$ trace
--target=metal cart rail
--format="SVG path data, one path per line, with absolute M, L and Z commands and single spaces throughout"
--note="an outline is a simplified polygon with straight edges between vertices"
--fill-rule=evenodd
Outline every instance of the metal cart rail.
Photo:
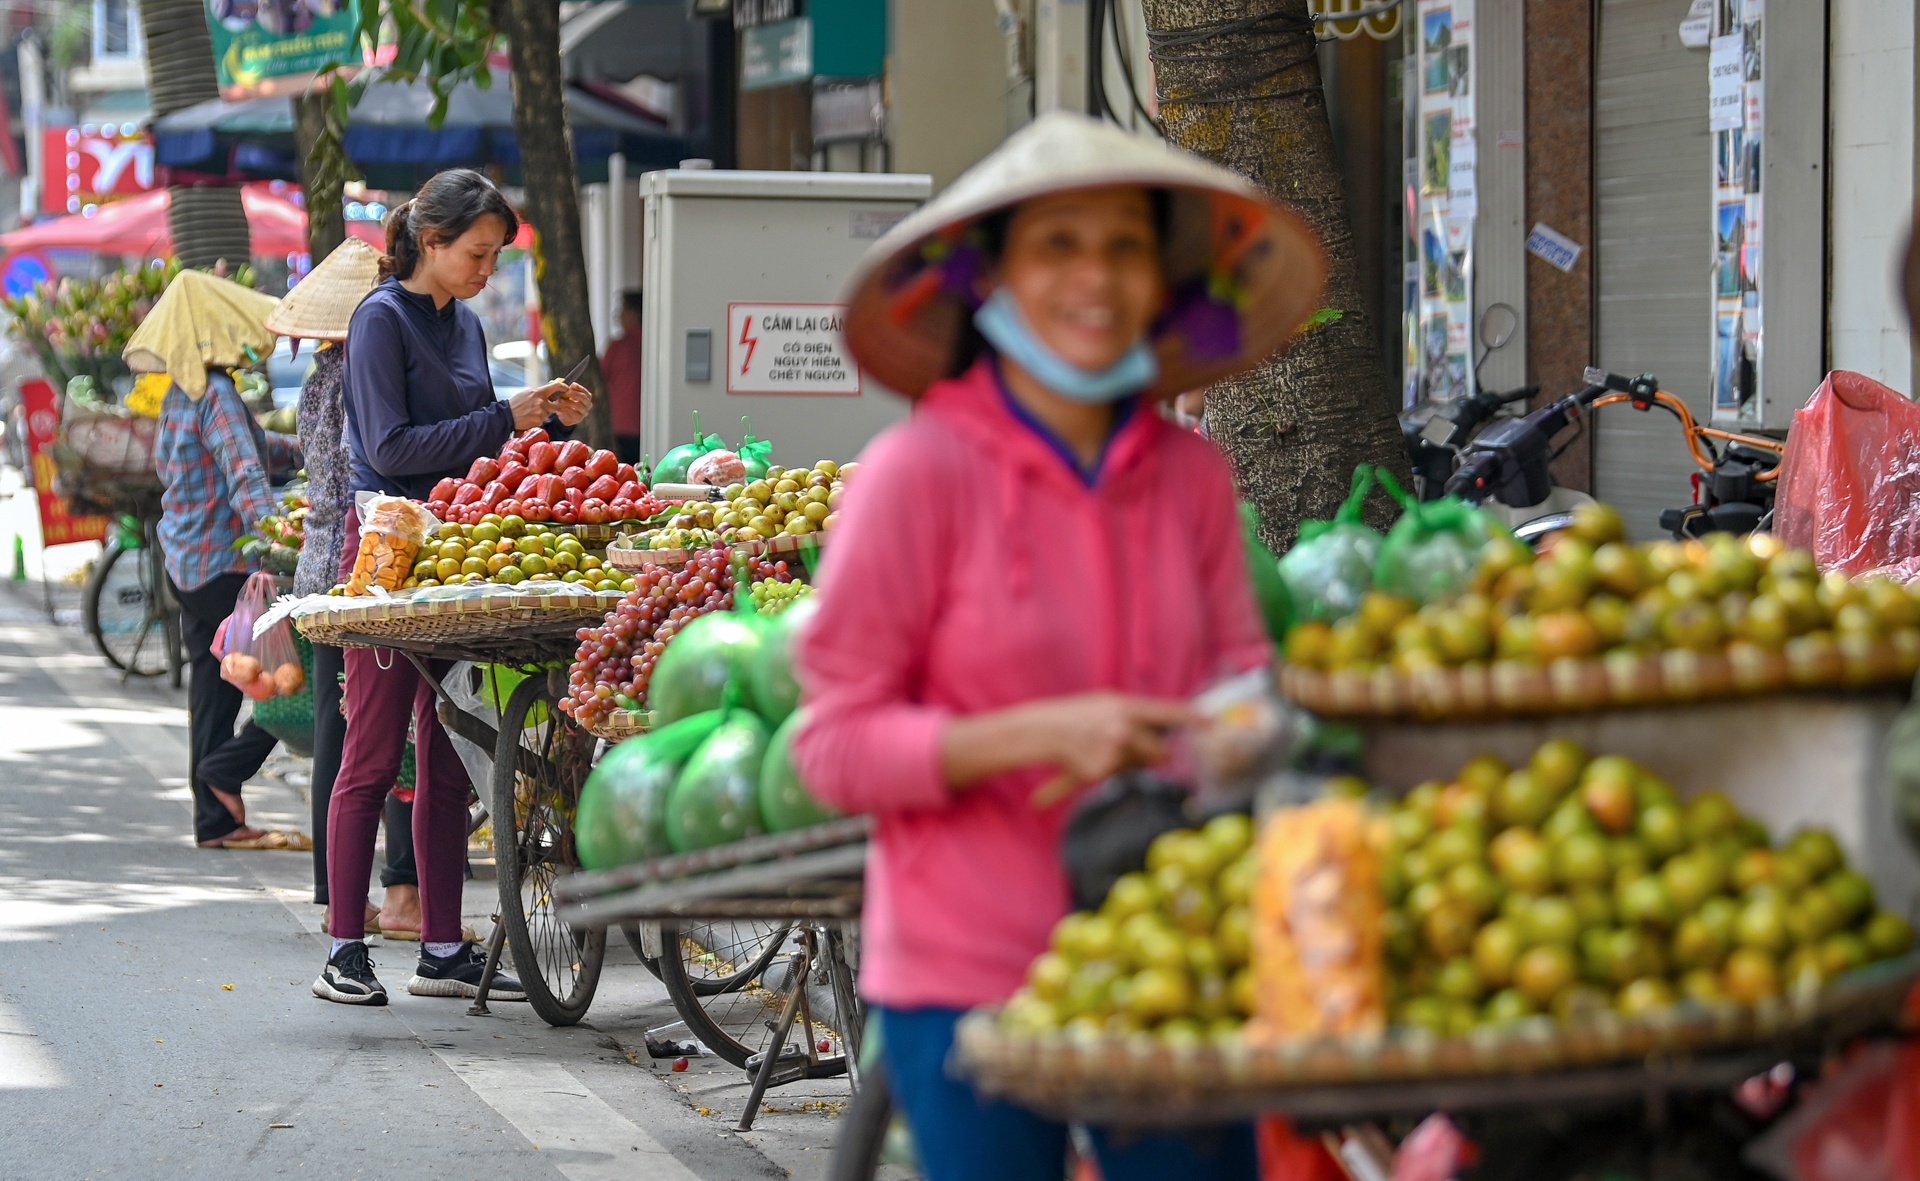
M 647 922 L 660 924 L 662 977 L 681 1017 L 720 1055 L 749 1072 L 753 1087 L 736 1128 L 749 1131 L 768 1088 L 801 1080 L 856 1073 L 863 1020 L 853 978 L 858 963 L 850 928 L 860 911 L 869 819 L 855 817 L 607 870 L 572 874 L 554 885 L 561 917 L 578 928 L 605 930 L 608 926 Z M 723 924 L 745 924 L 765 935 L 717 973 L 689 979 L 688 960 L 722 958 L 700 951 L 705 934 Z M 756 1045 L 740 1039 L 715 1010 L 720 1004 L 746 1009 L 748 1026 L 763 1027 L 771 1034 Z M 782 983 L 768 985 L 777 972 Z M 789 1039 L 798 1030 L 798 1048 Z

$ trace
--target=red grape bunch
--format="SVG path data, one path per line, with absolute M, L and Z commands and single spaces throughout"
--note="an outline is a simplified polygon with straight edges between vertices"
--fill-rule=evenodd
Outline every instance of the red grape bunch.
M 576 634 L 580 642 L 570 676 L 570 693 L 559 706 L 583 724 L 594 724 L 616 709 L 642 709 L 653 668 L 669 641 L 687 621 L 709 613 L 733 608 L 735 577 L 727 550 L 716 548 L 694 555 L 684 567 L 649 566 L 636 574 L 636 588 L 622 597 L 600 626 L 580 629 Z M 757 557 L 746 559 L 749 582 L 794 580 L 786 561 L 769 562 Z

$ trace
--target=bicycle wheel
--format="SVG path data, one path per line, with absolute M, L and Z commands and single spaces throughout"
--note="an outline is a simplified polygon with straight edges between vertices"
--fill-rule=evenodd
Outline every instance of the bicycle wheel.
M 572 825 L 579 792 L 590 766 L 594 741 L 553 706 L 544 675 L 535 675 L 518 685 L 502 713 L 492 787 L 497 879 L 508 948 L 534 1011 L 552 1026 L 571 1025 L 584 1017 L 597 986 L 606 945 L 606 929 L 576 929 L 558 917 L 550 890 L 555 879 L 579 868 Z
M 83 597 L 83 627 L 102 656 L 115 668 L 130 676 L 154 676 L 169 672 L 179 648 L 169 634 L 178 635 L 177 616 L 170 629 L 167 614 L 155 600 L 153 588 L 160 573 L 155 564 L 155 551 L 148 548 L 124 548 L 110 541 L 96 562 Z
M 818 955 L 803 982 L 792 979 L 793 945 L 801 932 L 792 925 L 761 922 L 662 924 L 661 979 L 676 1009 L 694 1036 L 729 1064 L 746 1070 L 750 1059 L 772 1048 L 772 1027 L 793 987 L 805 987 L 805 1021 L 796 1021 L 784 1052 L 808 1057 L 807 1076 L 813 1078 L 837 1077 L 848 1071 L 847 1042 L 842 1032 L 850 1025 L 832 985 L 826 955 Z

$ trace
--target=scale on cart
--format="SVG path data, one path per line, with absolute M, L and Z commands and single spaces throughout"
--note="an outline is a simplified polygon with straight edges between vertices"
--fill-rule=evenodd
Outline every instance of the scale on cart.
M 641 181 L 645 215 L 643 345 L 643 450 L 655 457 L 692 438 L 692 412 L 698 410 L 703 428 L 738 446 L 745 415 L 758 437 L 773 440 L 775 461 L 791 466 L 853 458 L 874 434 L 906 414 L 908 403 L 864 374 L 845 346 L 840 327 L 845 308 L 839 301 L 855 264 L 873 243 L 931 195 L 932 181 L 924 175 L 688 170 L 645 173 Z

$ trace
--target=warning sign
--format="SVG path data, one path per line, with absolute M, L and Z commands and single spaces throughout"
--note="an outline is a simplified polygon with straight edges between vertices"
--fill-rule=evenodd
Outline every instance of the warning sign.
M 730 394 L 860 395 L 863 383 L 859 367 L 847 349 L 842 331 L 846 305 L 801 303 L 732 303 L 728 304 L 727 389 Z

